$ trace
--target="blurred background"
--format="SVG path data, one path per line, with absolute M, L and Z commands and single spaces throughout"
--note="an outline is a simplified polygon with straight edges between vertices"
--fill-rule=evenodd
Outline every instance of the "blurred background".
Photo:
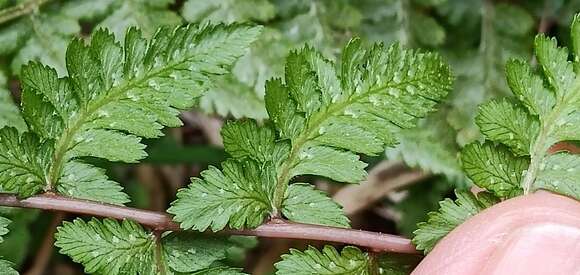
M 314 183 L 318 188 L 327 192 L 343 206 L 354 228 L 391 233 L 411 237 L 417 222 L 425 220 L 427 213 L 436 209 L 440 200 L 453 196 L 452 188 L 470 188 L 470 183 L 461 172 L 457 154 L 462 146 L 481 137 L 473 119 L 478 105 L 492 98 L 510 96 L 504 76 L 504 63 L 511 57 L 535 62 L 531 52 L 533 37 L 538 33 L 547 33 L 567 45 L 570 22 L 574 13 L 580 11 L 580 0 L 509 1 L 475 0 L 140 0 L 0 0 L 0 128 L 9 125 L 22 129 L 26 128 L 18 110 L 20 92 L 19 83 L 19 68 L 30 60 L 38 60 L 55 68 L 62 77 L 66 72 L 64 62 L 66 46 L 73 37 L 87 38 L 98 28 L 110 28 L 121 42 L 127 26 L 138 26 L 150 37 L 159 26 L 213 22 L 252 22 L 266 26 L 262 36 L 234 67 L 232 74 L 216 78 L 213 86 L 193 110 L 182 114 L 183 128 L 167 129 L 163 138 L 147 141 L 149 157 L 137 165 L 123 165 L 93 160 L 94 164 L 107 169 L 109 176 L 122 184 L 132 200 L 129 206 L 160 211 L 165 211 L 177 191 L 210 165 L 217 165 L 227 157 L 222 148 L 220 128 L 227 119 L 252 118 L 261 121 L 268 119 L 263 100 L 265 81 L 272 77 L 283 77 L 284 60 L 289 50 L 301 47 L 306 43 L 322 51 L 326 57 L 340 62 L 341 47 L 353 36 L 360 36 L 366 44 L 379 41 L 389 44 L 397 42 L 420 51 L 435 51 L 443 55 L 452 68 L 456 79 L 454 90 L 438 111 L 420 123 L 420 127 L 400 132 L 402 143 L 377 157 L 363 157 L 369 164 L 369 178 L 359 185 L 338 184 L 323 178 L 306 177 L 301 180 Z M 0 255 L 16 264 L 19 271 L 29 275 L 56 274 L 82 274 L 82 268 L 57 252 L 52 246 L 54 229 L 64 220 L 73 219 L 72 215 L 6 208 L 0 208 L 2 215 L 11 219 L 10 232 L 0 246 Z M 250 274 L 271 274 L 273 263 L 291 247 L 302 248 L 307 244 L 299 241 L 240 239 L 240 246 L 230 251 L 229 260 L 232 265 L 243 267 Z

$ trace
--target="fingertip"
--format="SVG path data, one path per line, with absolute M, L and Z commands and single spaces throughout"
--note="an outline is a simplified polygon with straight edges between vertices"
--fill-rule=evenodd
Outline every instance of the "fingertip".
M 579 252 L 564 244 L 574 240 L 570 230 L 564 230 L 563 228 L 580 230 L 580 202 L 567 197 L 543 191 L 529 195 L 507 200 L 481 212 L 481 213 L 465 222 L 454 230 L 438 243 L 434 249 L 419 265 L 412 274 L 416 275 L 425 274 L 434 275 L 441 274 L 450 275 L 481 274 L 482 269 L 496 265 L 491 259 L 499 264 L 499 259 L 510 256 L 516 258 L 518 252 L 516 248 L 521 248 L 523 244 L 519 240 L 528 240 L 539 237 L 538 243 L 553 241 L 558 244 L 549 247 L 551 252 L 562 251 L 567 251 L 569 257 L 580 258 Z M 500 250 L 510 250 L 509 245 L 514 245 L 514 253 L 494 254 Z M 541 250 L 541 246 L 534 246 L 538 253 L 533 255 L 539 258 L 546 257 Z M 543 239 L 541 232 L 547 232 L 548 228 L 552 230 L 550 238 Z M 547 264 L 556 270 L 560 266 L 555 262 Z M 575 268 L 580 270 L 580 263 L 574 261 Z M 551 223 L 551 228 L 542 226 Z M 515 274 L 509 273 L 492 273 L 495 274 Z M 500 272 L 499 268 L 493 272 Z M 525 258 L 520 260 L 526 262 Z

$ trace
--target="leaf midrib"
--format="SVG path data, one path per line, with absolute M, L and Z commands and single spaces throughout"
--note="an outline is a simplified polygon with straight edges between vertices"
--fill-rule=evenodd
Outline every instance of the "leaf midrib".
M 280 215 L 280 210 L 282 206 L 285 194 L 290 177 L 290 171 L 296 164 L 298 153 L 307 142 L 312 139 L 311 135 L 317 132 L 319 127 L 328 119 L 332 117 L 339 112 L 343 112 L 349 106 L 359 101 L 360 100 L 387 89 L 396 88 L 400 89 L 412 83 L 423 81 L 425 79 L 419 78 L 411 80 L 395 83 L 389 82 L 384 85 L 360 94 L 353 93 L 343 101 L 335 105 L 331 105 L 324 110 L 324 114 L 317 113 L 313 115 L 316 119 L 307 124 L 307 129 L 302 132 L 298 137 L 296 142 L 292 142 L 292 147 L 288 158 L 283 162 L 280 175 L 277 179 L 272 207 L 274 211 L 272 214 L 273 217 Z
M 121 97 L 128 91 L 141 85 L 146 81 L 154 77 L 161 75 L 174 68 L 179 66 L 196 56 L 194 55 L 188 55 L 179 62 L 169 63 L 167 66 L 151 71 L 140 78 L 136 79 L 134 78 L 127 81 L 122 85 L 112 87 L 104 94 L 107 94 L 87 107 L 85 112 L 80 112 L 78 118 L 70 124 L 71 126 L 66 129 L 59 139 L 55 147 L 55 153 L 53 156 L 53 161 L 49 175 L 49 182 L 47 182 L 47 190 L 52 190 L 60 177 L 64 164 L 64 156 L 69 151 L 72 140 L 75 135 L 79 130 L 87 121 L 90 117 L 102 107 Z

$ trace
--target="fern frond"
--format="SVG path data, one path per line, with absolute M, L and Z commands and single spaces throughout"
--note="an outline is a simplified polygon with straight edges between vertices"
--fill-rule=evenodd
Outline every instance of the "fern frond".
M 277 270 L 276 274 L 281 275 L 300 274 L 298 275 L 315 274 L 343 274 L 362 275 L 369 274 L 369 262 L 368 255 L 355 247 L 346 247 L 339 253 L 333 246 L 325 246 L 322 251 L 318 251 L 315 247 L 310 247 L 303 252 L 295 249 L 291 249 L 290 254 L 282 255 L 282 261 L 275 264 Z
M 227 250 L 235 246 L 232 242 L 225 239 L 185 233 L 170 233 L 158 238 L 153 233 L 145 231 L 139 224 L 127 220 L 120 222 L 109 219 L 99 220 L 94 218 L 87 222 L 77 219 L 72 222 L 66 222 L 57 230 L 55 245 L 60 248 L 60 252 L 71 257 L 76 262 L 83 264 L 86 273 L 107 274 L 111 275 L 124 274 L 136 275 L 141 274 L 240 274 L 239 270 L 219 265 L 219 261 L 225 259 Z
M 423 250 L 426 254 L 433 249 L 437 242 L 462 223 L 471 217 L 477 214 L 484 209 L 500 201 L 499 199 L 488 193 L 480 193 L 477 196 L 468 191 L 455 191 L 457 198 L 455 201 L 450 199 L 446 199 L 440 202 L 439 210 L 428 214 L 428 220 L 418 224 L 418 228 L 414 233 L 413 241 L 419 250 Z
M 526 193 L 542 188 L 580 199 L 580 179 L 573 165 L 578 162 L 579 156 L 561 152 L 549 156 L 548 150 L 556 143 L 562 141 L 580 140 L 580 115 L 578 111 L 580 104 L 580 79 L 574 69 L 578 62 L 577 56 L 572 63 L 568 59 L 569 53 L 567 49 L 558 47 L 555 39 L 551 39 L 539 34 L 535 40 L 535 52 L 545 83 L 540 76 L 535 75 L 530 67 L 521 61 L 513 60 L 508 63 L 506 73 L 509 85 L 522 107 L 508 101 L 492 102 L 482 106 L 478 121 L 486 138 L 507 145 L 516 155 L 527 156 L 521 162 L 508 152 L 498 153 L 504 149 L 498 147 L 488 146 L 487 151 L 496 153 L 490 155 L 475 153 L 473 145 L 464 150 L 464 162 L 470 166 L 472 180 L 479 186 L 494 192 L 501 197 L 516 193 L 521 189 Z M 573 47 L 580 45 L 580 32 L 578 28 L 580 17 L 576 16 L 571 28 Z M 497 177 L 492 171 L 505 171 L 505 177 Z M 489 169 L 500 164 L 501 169 Z M 572 53 L 578 53 L 578 49 L 574 48 Z M 485 156 L 496 155 L 493 159 Z M 475 172 L 488 170 L 486 173 Z M 520 178 L 520 172 L 525 176 Z
M 82 189 L 83 198 L 102 199 L 112 203 L 121 203 L 126 201 L 117 184 L 107 180 L 102 171 L 86 165 L 75 164 L 78 158 L 90 156 L 114 161 L 135 162 L 145 157 L 144 145 L 140 143 L 141 137 L 152 138 L 162 135 L 160 129 L 165 126 L 178 126 L 182 123 L 177 117 L 179 110 L 191 107 L 208 86 L 211 76 L 225 74 L 234 62 L 258 36 L 261 28 L 247 25 L 190 25 L 173 29 L 160 29 L 151 41 L 144 40 L 139 30 L 132 28 L 127 33 L 124 47 L 114 40 L 114 36 L 104 29 L 95 32 L 89 45 L 78 39 L 72 42 L 67 51 L 67 77 L 59 78 L 55 70 L 32 61 L 22 69 L 22 94 L 23 115 L 31 131 L 21 142 L 12 130 L 4 130 L 6 138 L 0 142 L 5 149 L 0 155 L 8 160 L 2 164 L 13 168 L 0 170 L 3 174 L 17 173 L 18 177 L 11 177 L 2 181 L 5 187 L 34 184 L 34 188 L 19 193 L 24 196 L 33 194 L 42 188 L 47 189 L 55 188 L 70 195 L 77 195 Z M 22 150 L 18 144 L 26 142 L 38 147 L 25 154 L 14 157 L 11 151 Z M 17 172 L 18 165 L 35 172 Z M 83 180 L 84 186 L 72 182 L 68 179 Z M 95 184 L 105 184 L 112 188 L 107 189 L 99 188 Z M 65 182 L 62 187 L 58 187 L 60 182 Z
M 327 177 L 336 181 L 355 183 L 366 177 L 365 163 L 359 160 L 358 152 L 373 155 L 396 143 L 396 131 L 414 127 L 418 119 L 428 114 L 450 89 L 451 79 L 449 70 L 437 55 L 404 50 L 397 45 L 389 47 L 378 44 L 369 49 L 363 49 L 360 40 L 354 39 L 345 48 L 339 75 L 335 70 L 334 64 L 310 47 L 291 52 L 287 60 L 285 81 L 274 79 L 266 84 L 266 107 L 273 125 L 261 127 L 254 121 L 228 123 L 222 131 L 225 149 L 235 160 L 227 160 L 223 166 L 223 173 L 213 167 L 202 174 L 203 180 L 194 178 L 189 188 L 181 190 L 168 212 L 174 215 L 183 228 L 202 230 L 210 226 L 214 231 L 228 227 L 258 226 L 268 214 L 275 216 L 282 214 L 290 220 L 306 221 L 306 213 L 315 214 L 308 206 L 314 204 L 319 207 L 315 212 L 320 213 L 318 224 L 347 226 L 346 218 L 342 216 L 340 209 L 321 193 L 299 186 L 287 188 L 291 179 L 300 175 L 314 175 Z M 301 200 L 294 199 L 296 192 L 309 195 Z M 238 172 L 231 167 L 248 167 L 244 173 Z M 261 175 L 256 176 L 252 169 L 262 171 Z
M 291 249 L 290 253 L 282 256 L 282 260 L 274 265 L 277 269 L 276 275 L 281 275 L 300 274 L 298 275 L 315 274 L 328 274 L 360 275 L 381 274 L 404 275 L 409 273 L 417 264 L 419 258 L 411 255 L 384 254 L 371 256 L 355 247 L 349 246 L 343 248 L 341 252 L 337 251 L 333 246 L 325 246 L 321 251 L 311 246 L 303 252 L 295 249 Z

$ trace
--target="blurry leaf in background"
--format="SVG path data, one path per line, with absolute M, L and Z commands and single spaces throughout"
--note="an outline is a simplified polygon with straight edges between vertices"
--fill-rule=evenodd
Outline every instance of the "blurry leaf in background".
M 395 210 L 401 214 L 401 218 L 397 223 L 397 228 L 401 234 L 411 238 L 414 232 L 417 228 L 417 224 L 420 222 L 425 221 L 429 212 L 437 210 L 440 201 L 447 197 L 452 190 L 453 184 L 451 184 L 447 181 L 439 178 L 427 183 L 414 185 L 409 188 L 404 199 L 393 206 Z
M 263 95 L 259 95 L 257 91 L 252 87 L 229 75 L 222 77 L 218 77 L 213 87 L 204 95 L 200 98 L 199 107 L 208 113 L 216 114 L 222 117 L 226 117 L 230 115 L 236 118 L 241 118 L 245 117 L 260 120 L 267 118 L 267 113 L 264 106 Z
M 60 77 L 66 75 L 65 60 L 66 47 L 73 37 L 81 37 L 81 27 L 78 21 L 87 22 L 103 21 L 94 26 L 95 30 L 101 28 L 109 28 L 116 36 L 119 41 L 124 41 L 125 30 L 131 26 L 138 26 L 147 37 L 151 37 L 156 29 L 161 26 L 181 24 L 182 20 L 176 12 L 169 10 L 169 6 L 173 4 L 173 0 L 133 0 L 129 1 L 117 0 L 73 0 L 65 2 L 54 1 L 43 5 L 23 16 L 0 26 L 0 56 L 6 56 L 13 55 L 11 66 L 12 74 L 19 74 L 20 67 L 32 60 L 37 60 L 56 69 Z
M 128 28 L 132 26 L 139 27 L 143 33 L 147 38 L 152 37 L 155 31 L 159 28 L 165 26 L 173 26 L 181 24 L 182 20 L 178 13 L 169 9 L 175 0 L 118 0 L 113 2 L 109 9 L 109 14 L 94 29 L 106 28 L 113 32 L 118 41 L 124 41 L 125 33 Z
M 369 39 L 375 41 L 382 41 L 388 44 L 398 42 L 406 46 L 415 47 L 436 47 L 442 45 L 446 39 L 446 31 L 436 18 L 430 15 L 426 10 L 433 9 L 441 5 L 443 1 L 426 1 L 396 0 L 362 0 L 357 3 L 357 8 L 361 10 L 363 18 L 361 28 L 361 32 Z
M 468 21 L 478 17 L 481 28 L 471 30 L 480 33 L 479 49 L 475 49 L 472 45 L 464 45 L 460 42 L 455 44 L 461 47 L 452 47 L 445 49 L 444 53 L 451 63 L 456 75 L 455 91 L 451 95 L 450 103 L 453 108 L 449 113 L 448 120 L 452 127 L 458 131 L 457 142 L 462 146 L 482 137 L 475 123 L 475 114 L 477 113 L 478 105 L 493 97 L 510 95 L 505 78 L 504 69 L 505 63 L 509 58 L 518 57 L 528 60 L 531 56 L 531 43 L 533 36 L 533 19 L 527 11 L 518 6 L 505 3 L 494 4 L 488 1 L 483 4 L 476 0 L 471 7 L 467 8 L 456 1 L 448 1 L 440 11 L 443 16 L 448 19 L 449 23 L 458 25 L 451 27 L 466 30 L 469 25 L 464 24 L 462 20 L 471 17 Z M 470 36 L 466 35 L 453 37 L 460 40 Z
M 5 241 L 0 244 L 0 254 L 4 260 L 10 261 L 16 267 L 21 266 L 34 248 L 32 244 L 34 235 L 41 236 L 45 228 L 30 226 L 36 222 L 40 212 L 36 210 L 21 209 L 4 207 L 0 207 L 0 215 L 13 221 L 8 225 L 9 233 L 3 237 Z
M 418 127 L 411 129 L 400 131 L 400 143 L 394 148 L 390 148 L 386 150 L 386 156 L 390 159 L 399 159 L 404 161 L 408 166 L 426 171 L 436 175 L 443 175 L 457 187 L 465 187 L 467 184 L 466 179 L 459 163 L 457 156 L 459 148 L 455 142 L 455 133 L 445 120 L 446 109 L 442 108 L 436 113 L 421 121 Z
M 178 143 L 175 139 L 168 135 L 157 140 L 151 140 L 147 142 L 148 150 L 147 148 L 148 157 L 143 160 L 143 163 L 148 163 L 160 165 L 171 164 L 210 164 L 217 165 L 226 159 L 226 155 L 224 149 L 201 144 L 197 145 L 185 145 Z
M 203 0 L 187 0 L 184 4 L 181 13 L 185 20 L 192 22 L 204 22 L 208 21 L 213 22 L 223 22 L 228 23 L 248 21 L 266 21 L 273 18 L 275 15 L 275 6 L 267 0 L 215 0 L 211 1 Z
M 13 127 L 17 128 L 20 133 L 26 131 L 27 127 L 24 121 L 21 116 L 19 108 L 15 105 L 10 92 L 7 88 L 7 81 L 6 77 L 2 71 L 0 71 L 0 128 L 7 126 Z
M 230 236 L 229 241 L 235 246 L 231 246 L 227 251 L 225 262 L 230 266 L 244 266 L 247 258 L 248 258 L 248 252 L 253 249 L 257 247 L 259 241 L 256 237 L 238 236 Z
M 21 66 L 32 60 L 37 60 L 56 69 L 61 77 L 66 74 L 65 63 L 66 48 L 72 37 L 79 36 L 81 29 L 78 20 L 98 17 L 104 13 L 111 0 L 96 1 L 82 0 L 72 0 L 63 5 L 59 2 L 48 3 L 38 8 L 37 12 L 32 12 L 0 26 L 0 56 L 12 56 L 11 66 L 12 74 L 19 74 Z
M 66 69 L 64 65 L 66 48 L 72 37 L 80 32 L 80 26 L 75 18 L 68 17 L 60 14 L 38 14 L 22 19 L 21 24 L 24 24 L 29 28 L 30 34 L 21 46 L 17 46 L 18 53 L 15 55 L 11 65 L 12 72 L 18 74 L 22 65 L 26 64 L 29 60 L 37 60 L 56 69 L 60 76 L 66 74 Z

